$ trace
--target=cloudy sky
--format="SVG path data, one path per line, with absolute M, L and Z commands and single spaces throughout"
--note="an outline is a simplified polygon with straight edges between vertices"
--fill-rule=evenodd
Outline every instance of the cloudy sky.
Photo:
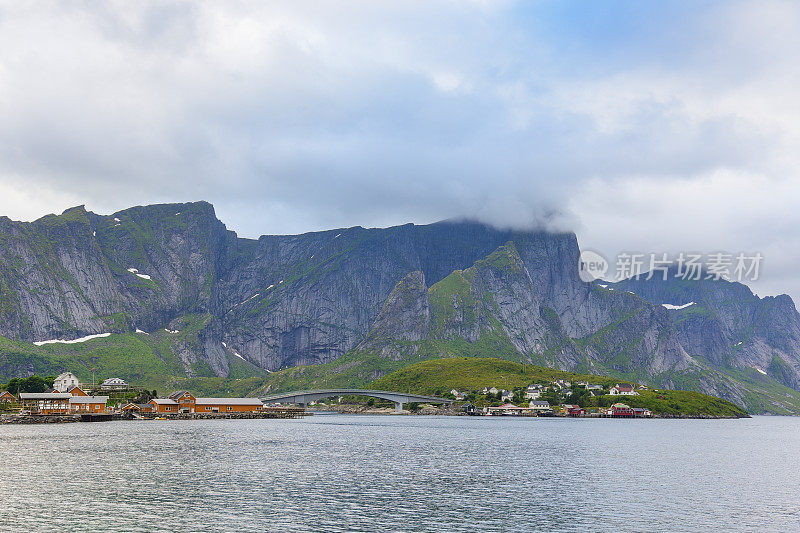
M 498 225 L 525 228 L 539 225 L 576 231 L 581 245 L 611 256 L 620 251 L 763 252 L 762 278 L 755 286 L 760 295 L 788 292 L 800 298 L 800 96 L 800 6 L 791 2 L 509 2 L 497 1 L 163 2 L 0 2 L 0 214 L 26 221 L 79 204 L 103 214 L 137 204 L 205 199 L 214 203 L 221 220 L 242 235 L 289 233 L 356 225 L 377 226 L 468 216 Z

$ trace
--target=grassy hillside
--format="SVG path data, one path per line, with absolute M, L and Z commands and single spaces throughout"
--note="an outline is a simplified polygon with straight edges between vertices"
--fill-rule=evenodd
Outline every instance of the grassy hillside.
M 612 378 L 587 374 L 579 374 L 491 358 L 453 358 L 424 361 L 382 377 L 371 384 L 374 389 L 427 394 L 441 394 L 453 388 L 464 391 L 478 391 L 486 387 L 510 389 L 536 383 L 545 383 L 560 379 L 571 381 L 587 381 L 594 384 L 611 385 L 618 381 Z M 620 400 L 632 407 L 645 407 L 657 414 L 699 416 L 723 416 L 738 417 L 747 415 L 745 410 L 725 400 L 695 392 L 659 390 L 640 392 L 639 396 L 616 397 L 606 396 L 595 399 L 598 405 L 607 406 Z
M 424 341 L 414 358 L 394 360 L 363 352 L 352 352 L 330 363 L 320 365 L 300 366 L 269 373 L 232 355 L 227 358 L 231 374 L 226 378 L 216 376 L 207 363 L 195 363 L 180 354 L 201 353 L 198 335 L 210 321 L 209 315 L 188 315 L 173 325 L 178 334 L 160 330 L 145 334 L 139 333 L 117 334 L 77 344 L 49 344 L 41 346 L 0 337 L 0 382 L 29 374 L 54 375 L 70 370 L 85 382 L 92 382 L 91 368 L 96 368 L 95 377 L 98 382 L 109 377 L 120 377 L 132 384 L 162 393 L 176 389 L 188 389 L 197 394 L 227 396 L 252 396 L 281 391 L 320 388 L 377 386 L 382 388 L 433 393 L 454 388 L 461 390 L 495 386 L 509 389 L 536 381 L 549 381 L 553 379 L 589 380 L 606 385 L 621 379 L 631 382 L 642 381 L 643 377 L 609 371 L 614 377 L 591 376 L 518 363 L 521 355 L 509 352 L 503 339 L 486 336 L 473 343 L 461 339 Z M 754 372 L 750 374 L 730 370 L 730 375 L 746 386 L 745 406 L 750 413 L 800 414 L 800 394 Z M 689 376 L 683 381 L 675 373 L 663 377 L 681 388 L 692 388 L 702 376 Z M 656 387 L 665 387 L 658 376 L 648 376 L 645 381 Z M 497 355 L 498 359 L 481 358 L 485 354 Z M 429 375 L 437 375 L 434 387 Z
M 198 391 L 219 392 L 228 389 L 240 391 L 249 386 L 252 391 L 256 386 L 255 380 L 267 373 L 232 355 L 228 357 L 231 379 L 218 378 L 206 362 L 193 362 L 191 357 L 181 359 L 180 354 L 201 353 L 201 347 L 198 335 L 207 325 L 210 320 L 209 315 L 189 315 L 173 323 L 176 333 L 160 330 L 149 334 L 139 333 L 114 334 L 80 343 L 70 344 L 57 343 L 38 346 L 31 343 L 16 341 L 0 336 L 0 383 L 12 378 L 31 374 L 54 375 L 70 370 L 84 382 L 91 383 L 93 376 L 90 369 L 95 368 L 94 377 L 98 382 L 111 377 L 119 377 L 134 385 L 161 392 L 191 383 L 197 385 Z M 249 378 L 240 383 L 238 378 Z
M 446 359 L 438 359 L 420 362 L 380 378 L 370 385 L 376 389 L 409 392 L 423 394 L 441 394 L 452 389 L 475 391 L 491 386 L 510 390 L 516 387 L 526 386 L 532 383 L 547 383 L 559 379 L 574 381 L 589 381 L 597 384 L 612 385 L 618 382 L 612 378 L 584 374 L 579 374 L 492 358 L 479 358 L 458 357 Z

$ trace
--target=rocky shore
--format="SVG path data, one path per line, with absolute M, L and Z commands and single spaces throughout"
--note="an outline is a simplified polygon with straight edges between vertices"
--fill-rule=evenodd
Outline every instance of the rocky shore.
M 28 415 L 8 414 L 1 416 L 0 421 L 3 424 L 41 424 L 64 423 L 81 422 L 81 415 Z
M 360 404 L 337 404 L 333 405 L 320 405 L 306 409 L 310 412 L 318 411 L 329 412 L 335 412 L 343 414 L 395 415 L 399 414 L 410 415 L 430 415 L 461 416 L 465 414 L 460 408 L 449 407 L 443 406 L 439 407 L 427 405 L 421 405 L 419 409 L 414 411 L 405 409 L 401 413 L 397 413 L 394 407 L 377 407 Z

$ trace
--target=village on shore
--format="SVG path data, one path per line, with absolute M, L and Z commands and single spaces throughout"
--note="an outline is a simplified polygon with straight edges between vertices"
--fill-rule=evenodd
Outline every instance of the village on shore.
M 109 378 L 96 385 L 82 384 L 72 372 L 64 372 L 54 379 L 51 387 L 43 392 L 18 392 L 17 396 L 7 390 L 0 393 L 0 411 L 8 413 L 3 416 L 3 423 L 48 421 L 52 422 L 75 421 L 98 421 L 118 419 L 213 418 L 294 418 L 308 413 L 303 407 L 275 404 L 266 406 L 259 398 L 199 397 L 186 390 L 176 391 L 165 397 L 157 397 L 155 393 L 133 386 L 118 378 Z M 454 388 L 442 396 L 452 399 L 457 409 L 449 408 L 447 414 L 464 414 L 472 416 L 577 417 L 648 418 L 655 416 L 649 409 L 630 406 L 618 400 L 605 407 L 587 407 L 587 399 L 599 397 L 631 397 L 639 395 L 634 385 L 621 383 L 609 387 L 584 381 L 573 383 L 560 379 L 547 383 L 536 383 L 510 391 L 487 386 L 478 391 L 460 391 Z M 313 402 L 312 409 L 326 406 L 325 402 Z M 423 412 L 438 412 L 443 410 L 432 407 Z M 410 412 L 420 412 L 418 405 L 410 407 Z M 647 390 L 646 386 L 640 385 L 639 390 Z
M 519 388 L 512 391 L 487 386 L 481 391 L 472 393 L 453 389 L 448 392 L 456 401 L 465 401 L 462 409 L 466 414 L 474 416 L 555 416 L 580 417 L 649 418 L 655 416 L 648 408 L 632 407 L 620 401 L 605 407 L 588 408 L 575 403 L 564 403 L 563 400 L 576 399 L 583 404 L 583 399 L 605 396 L 617 396 L 630 397 L 639 395 L 634 385 L 621 383 L 607 388 L 599 384 L 594 384 L 584 381 L 573 383 L 562 378 L 548 383 L 534 383 L 525 388 Z M 482 407 L 475 405 L 477 401 L 487 404 Z M 640 385 L 639 390 L 648 390 L 646 386 Z
M 54 379 L 52 386 L 43 392 L 19 392 L 16 396 L 7 390 L 0 393 L 0 407 L 11 413 L 3 416 L 3 423 L 31 422 L 104 421 L 123 418 L 135 419 L 188 418 L 293 418 L 305 415 L 305 409 L 290 406 L 267 406 L 259 398 L 197 397 L 185 390 L 174 392 L 165 398 L 151 397 L 145 402 L 126 401 L 132 399 L 153 396 L 143 388 L 132 386 L 120 378 L 109 378 L 97 385 L 82 384 L 72 372 L 64 372 Z

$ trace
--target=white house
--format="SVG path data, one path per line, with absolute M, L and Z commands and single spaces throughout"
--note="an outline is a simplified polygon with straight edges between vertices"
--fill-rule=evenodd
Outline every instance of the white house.
M 514 394 L 512 391 L 504 390 L 503 389 L 501 397 L 501 401 L 509 401 L 513 400 Z
M 639 394 L 633 389 L 635 388 L 631 385 L 625 384 L 618 384 L 610 388 L 609 393 L 611 395 L 625 395 L 634 396 Z
M 546 401 L 533 401 L 529 402 L 529 408 L 530 408 L 534 410 L 549 410 L 550 408 L 550 404 Z
M 110 378 L 103 381 L 100 387 L 104 390 L 115 390 L 124 389 L 128 388 L 128 384 L 123 380 L 115 377 L 116 378 Z
M 495 395 L 499 392 L 501 392 L 496 387 L 492 387 L 490 388 L 484 388 L 483 390 L 483 394 L 491 394 Z
M 543 391 L 543 385 L 539 384 L 533 384 L 528 386 L 525 394 L 525 398 L 531 400 L 536 400 L 540 398 Z
M 80 387 L 80 382 L 76 376 L 70 372 L 65 372 L 56 377 L 53 383 L 53 389 L 59 392 L 64 393 L 69 391 L 73 387 Z

